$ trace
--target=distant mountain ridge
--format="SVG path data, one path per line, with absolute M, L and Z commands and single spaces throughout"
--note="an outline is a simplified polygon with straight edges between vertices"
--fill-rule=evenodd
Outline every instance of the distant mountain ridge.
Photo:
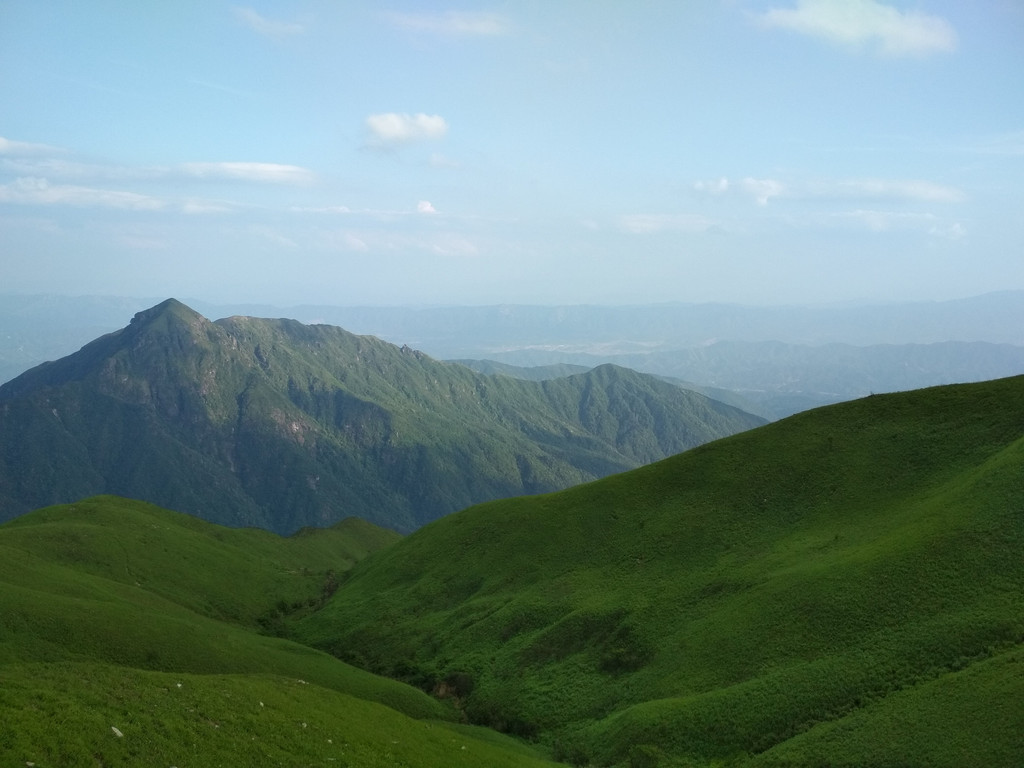
M 495 355 L 494 366 L 504 365 L 549 368 L 572 365 L 583 366 L 607 362 L 672 379 L 685 381 L 687 386 L 773 420 L 808 409 L 878 393 L 902 391 L 940 385 L 990 380 L 1024 373 L 1024 346 L 983 342 L 950 341 L 919 344 L 857 346 L 835 343 L 811 346 L 771 342 L 723 341 L 697 348 L 599 355 L 560 351 L 522 350 Z M 733 393 L 733 399 L 715 393 L 723 389 Z
M 137 314 L 127 327 L 92 341 L 75 354 L 33 368 L 0 388 L 0 515 L 5 519 L 37 507 L 106 492 L 142 499 L 223 524 L 257 526 L 284 533 L 355 516 L 405 532 L 477 501 L 557 489 L 634 467 L 764 422 L 756 416 L 633 371 L 606 365 L 580 375 L 539 382 L 484 376 L 461 366 L 439 362 L 419 352 L 329 326 L 235 316 L 213 322 L 173 299 Z
M 714 303 L 623 306 L 527 306 L 377 307 L 220 305 L 193 301 L 191 305 L 211 318 L 237 314 L 292 318 L 306 323 L 329 324 L 421 350 L 436 359 L 471 359 L 524 367 L 620 365 L 675 380 L 720 400 L 722 388 L 734 391 L 728 401 L 773 420 L 820 405 L 870 394 L 950 383 L 977 381 L 1024 373 L 1024 291 L 1010 290 L 957 300 L 809 306 L 764 307 Z M 36 364 L 74 351 L 100 333 L 114 330 L 154 302 L 106 297 L 0 296 L 0 382 Z M 551 370 L 513 373 L 518 378 L 548 377 Z M 495 365 L 479 363 L 473 367 L 495 373 Z

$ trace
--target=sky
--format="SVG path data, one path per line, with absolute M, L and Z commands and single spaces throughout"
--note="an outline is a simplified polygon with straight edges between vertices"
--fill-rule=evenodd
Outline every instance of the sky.
M 737 303 L 763 305 L 960 298 L 1003 289 L 1024 289 L 1024 2 L 1018 0 L 529 0 L 457 3 L 315 0 L 133 2 L 129 0 L 0 0 L 0 293 L 174 297 L 227 303 L 367 305 Z

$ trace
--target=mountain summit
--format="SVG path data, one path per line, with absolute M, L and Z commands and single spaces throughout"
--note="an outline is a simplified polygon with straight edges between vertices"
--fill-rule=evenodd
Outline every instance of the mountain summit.
M 605 365 L 583 374 L 539 382 L 478 374 L 460 365 L 439 362 L 419 352 L 331 326 L 303 324 L 293 320 L 232 317 L 213 322 L 172 298 L 136 315 L 128 326 L 90 342 L 73 355 L 35 367 L 0 388 L 0 520 L 38 507 L 104 492 L 139 498 L 232 526 L 257 526 L 285 533 L 355 515 L 405 532 L 473 503 L 496 498 L 549 491 L 632 468 L 762 423 L 758 417 L 627 369 Z

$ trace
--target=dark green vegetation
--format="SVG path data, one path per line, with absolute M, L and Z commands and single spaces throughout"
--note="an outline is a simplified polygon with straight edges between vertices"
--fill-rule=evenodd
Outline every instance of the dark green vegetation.
M 471 721 L 550 744 L 556 757 L 580 764 L 631 766 L 1020 766 L 1024 752 L 1024 377 L 866 398 L 821 409 L 718 441 L 636 470 L 553 494 L 486 503 L 437 521 L 362 561 L 323 609 L 296 619 L 291 636 L 369 669 L 451 696 Z
M 544 763 L 522 745 L 488 731 L 457 725 L 452 707 L 410 687 L 363 672 L 318 651 L 272 635 L 288 620 L 316 610 L 328 599 L 353 563 L 398 538 L 395 534 L 355 520 L 283 539 L 266 531 L 227 529 L 141 503 L 112 497 L 97 497 L 71 505 L 40 510 L 0 526 L 0 764 L 50 766 L 226 765 L 457 766 L 538 766 Z
M 478 372 L 490 375 L 503 375 L 525 380 L 543 380 L 559 378 L 588 372 L 593 366 L 568 365 L 558 364 L 530 367 L 522 367 L 486 360 L 457 359 L 449 361 L 468 367 Z
M 223 524 L 257 526 L 284 533 L 355 516 L 404 531 L 479 501 L 557 489 L 634 467 L 764 422 L 748 413 L 626 369 L 606 365 L 580 375 L 539 382 L 487 376 L 336 327 L 239 317 L 211 322 L 173 299 L 137 315 L 128 327 L 98 339 L 66 358 L 39 366 L 0 387 L 0 520 L 40 507 L 103 493 L 139 498 Z
M 593 369 L 589 367 L 566 364 L 557 364 L 527 367 L 521 367 L 489 360 L 456 360 L 451 361 L 489 375 L 500 375 L 529 380 L 541 380 L 557 378 L 583 373 Z M 689 391 L 697 392 L 719 402 L 727 404 L 749 413 L 766 416 L 763 407 L 734 391 L 699 385 L 668 376 L 657 376 L 662 380 Z M 788 411 L 785 415 L 791 415 Z

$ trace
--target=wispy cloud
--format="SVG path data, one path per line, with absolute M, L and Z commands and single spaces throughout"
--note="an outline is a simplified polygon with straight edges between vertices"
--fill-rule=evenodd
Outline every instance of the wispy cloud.
M 717 180 L 709 181 L 698 181 L 694 183 L 694 189 L 700 192 L 706 192 L 712 194 L 723 194 L 728 191 L 730 185 L 729 181 L 726 177 L 722 177 Z
M 626 214 L 618 217 L 617 222 L 618 228 L 632 234 L 648 234 L 669 231 L 689 233 L 701 233 L 709 230 L 716 225 L 711 219 L 700 215 L 692 214 Z
M 0 168 L 11 173 L 26 176 L 56 177 L 66 179 L 74 178 L 83 179 L 140 178 L 142 174 L 140 169 L 131 169 L 123 167 L 83 163 L 56 157 L 48 157 L 41 152 L 35 155 L 21 154 L 0 158 Z
M 392 24 L 400 28 L 416 32 L 448 37 L 492 37 L 506 34 L 511 31 L 511 24 L 506 18 L 498 14 L 478 12 L 460 12 L 450 11 L 442 14 L 390 12 L 384 15 Z
M 23 176 L 68 179 L 115 181 L 151 181 L 185 178 L 296 185 L 309 184 L 316 180 L 315 172 L 296 165 L 258 162 L 188 162 L 172 166 L 126 166 L 85 163 L 53 157 L 14 156 L 0 158 L 0 169 Z
M 312 183 L 316 178 L 314 173 L 308 169 L 299 166 L 282 164 L 255 162 L 189 162 L 178 166 L 185 175 L 197 178 L 247 181 L 252 182 L 302 185 Z
M 294 213 L 306 213 L 321 214 L 319 213 L 346 215 L 356 213 L 350 207 L 342 205 L 330 205 L 328 206 L 291 206 L 288 210 Z
M 193 215 L 215 214 L 231 212 L 235 206 L 222 202 L 197 199 L 188 199 L 182 203 L 180 209 L 182 213 Z
M 313 206 L 291 206 L 288 210 L 293 213 L 302 214 L 326 214 L 361 218 L 367 220 L 374 220 L 388 222 L 394 222 L 417 215 L 425 214 L 430 215 L 440 214 L 430 201 L 420 200 L 414 208 L 398 209 L 354 208 L 343 205 Z
M 967 197 L 960 189 L 921 180 L 858 179 L 810 185 L 808 192 L 814 196 L 848 197 L 866 199 L 884 199 L 929 202 L 961 202 Z
M 260 241 L 270 245 L 289 250 L 295 250 L 300 248 L 299 244 L 293 239 L 287 236 L 271 226 L 263 225 L 255 225 L 243 230 L 249 235 Z
M 62 149 L 44 144 L 18 141 L 0 137 L 0 155 L 19 156 L 46 155 L 62 153 Z
M 452 232 L 406 233 L 383 229 L 346 229 L 320 232 L 316 241 L 319 246 L 330 250 L 385 253 L 390 252 L 420 252 L 437 256 L 463 258 L 480 255 L 480 247 L 471 239 L 461 234 Z
M 9 203 L 35 205 L 68 205 L 78 207 L 97 207 L 127 210 L 159 210 L 166 207 L 166 202 L 154 197 L 126 191 L 99 189 L 85 186 L 51 184 L 46 178 L 22 177 L 7 185 L 0 185 L 0 203 Z
M 767 27 L 784 29 L 852 47 L 869 47 L 887 56 L 923 56 L 954 51 L 957 46 L 957 35 L 951 24 L 944 18 L 913 10 L 903 11 L 875 0 L 798 0 L 796 8 L 779 8 L 770 10 L 757 16 L 758 22 Z
M 370 146 L 379 147 L 391 147 L 417 140 L 436 139 L 442 138 L 447 132 L 448 126 L 444 118 L 438 115 L 395 113 L 372 114 L 365 120 L 371 136 Z
M 966 199 L 965 193 L 957 188 L 924 180 L 912 179 L 846 179 L 803 182 L 783 182 L 775 179 L 746 177 L 735 183 L 723 177 L 715 181 L 697 181 L 692 185 L 695 190 L 704 194 L 721 195 L 738 191 L 753 197 L 758 205 L 767 205 L 771 198 L 783 196 L 789 199 L 835 199 L 872 201 L 876 200 L 951 203 L 960 202 Z
M 741 189 L 755 198 L 758 205 L 766 205 L 771 198 L 783 194 L 786 188 L 781 182 L 771 179 L 759 179 L 747 177 L 740 182 Z
M 294 36 L 302 33 L 305 29 L 301 24 L 268 19 L 249 7 L 234 7 L 233 12 L 237 20 L 259 34 L 271 38 L 280 38 Z
M 966 227 L 960 222 L 946 220 L 932 213 L 867 209 L 857 209 L 834 214 L 831 216 L 833 223 L 852 223 L 871 232 L 878 233 L 909 231 L 922 233 L 935 237 L 952 240 L 959 240 L 967 235 Z

